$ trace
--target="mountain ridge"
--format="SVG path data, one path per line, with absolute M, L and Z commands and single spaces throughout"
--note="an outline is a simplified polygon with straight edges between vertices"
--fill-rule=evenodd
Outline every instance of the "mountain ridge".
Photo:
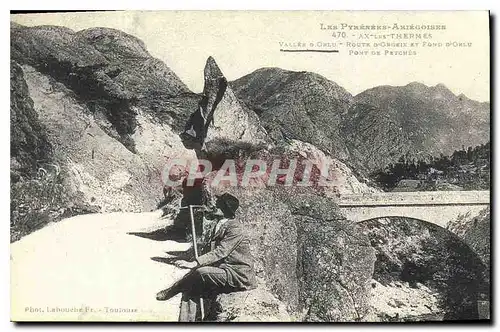
M 489 134 L 489 103 L 475 101 L 462 94 L 456 95 L 442 83 L 431 86 L 418 82 L 411 82 L 403 86 L 382 85 L 368 89 L 354 96 L 336 83 L 316 73 L 291 71 L 275 67 L 260 69 L 231 82 L 238 97 L 259 115 L 263 124 L 270 133 L 277 132 L 272 138 L 279 140 L 287 137 L 302 140 L 316 145 L 324 151 L 360 169 L 367 174 L 398 160 L 402 156 L 412 156 L 416 158 L 425 159 L 444 153 L 449 153 L 465 145 L 473 146 L 485 143 Z M 294 123 L 276 118 L 276 114 L 298 118 Z M 316 94 L 312 103 L 307 96 L 312 90 Z

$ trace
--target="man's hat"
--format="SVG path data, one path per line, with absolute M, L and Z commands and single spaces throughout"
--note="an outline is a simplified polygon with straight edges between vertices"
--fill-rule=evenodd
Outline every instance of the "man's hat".
M 235 213 L 239 206 L 239 200 L 231 194 L 225 193 L 222 195 L 217 197 L 217 198 L 216 206 L 220 209 L 221 209 L 224 214 L 225 217 L 228 218 L 232 219 L 235 217 Z

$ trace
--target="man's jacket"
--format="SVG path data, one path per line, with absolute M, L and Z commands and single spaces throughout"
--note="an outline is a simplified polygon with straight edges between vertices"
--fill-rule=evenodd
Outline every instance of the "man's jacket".
M 251 254 L 249 238 L 244 232 L 241 224 L 235 220 L 224 219 L 215 224 L 211 230 L 211 234 L 209 240 L 210 251 L 198 257 L 197 261 L 200 266 L 215 266 L 225 270 L 228 278 L 228 286 L 235 289 L 244 290 L 255 288 L 256 284 L 253 258 Z

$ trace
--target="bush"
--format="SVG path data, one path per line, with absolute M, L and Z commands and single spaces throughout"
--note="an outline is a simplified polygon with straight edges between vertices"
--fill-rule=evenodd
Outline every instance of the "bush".
M 20 179 L 19 181 L 11 183 L 11 213 L 10 211 L 11 242 L 15 242 L 24 236 L 33 232 L 41 228 L 47 224 L 71 216 L 91 212 L 96 212 L 94 208 L 73 204 L 70 196 L 62 181 L 64 173 L 61 173 L 60 168 L 54 164 L 47 164 L 39 168 L 37 172 L 27 179 Z

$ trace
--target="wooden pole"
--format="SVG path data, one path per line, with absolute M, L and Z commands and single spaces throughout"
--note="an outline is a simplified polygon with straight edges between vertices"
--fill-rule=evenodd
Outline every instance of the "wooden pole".
M 195 258 L 197 260 L 199 256 L 198 257 L 198 252 L 196 234 L 195 224 L 193 212 L 193 206 L 189 204 L 189 207 L 191 222 L 192 236 L 193 246 Z M 204 318 L 204 304 L 203 299 L 204 298 L 200 297 L 200 303 L 201 319 L 203 322 Z
M 189 208 L 191 223 L 192 237 L 194 252 L 196 260 L 198 258 L 198 254 L 196 236 L 196 232 L 194 219 L 193 210 L 193 206 L 191 205 L 190 204 Z

